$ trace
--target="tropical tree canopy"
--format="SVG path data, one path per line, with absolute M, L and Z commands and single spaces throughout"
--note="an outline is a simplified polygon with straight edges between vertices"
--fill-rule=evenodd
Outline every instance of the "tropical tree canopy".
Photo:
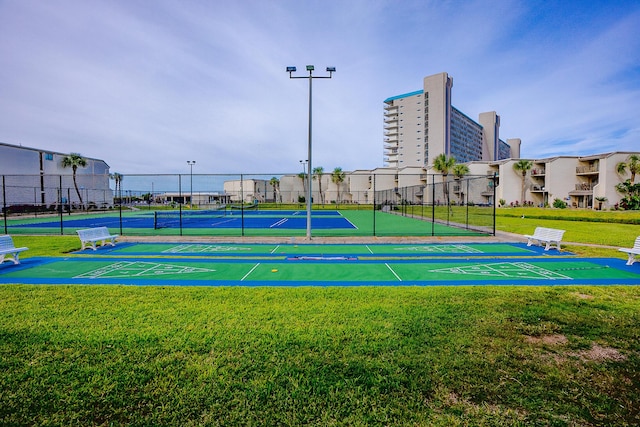
M 533 163 L 532 161 L 526 160 L 521 159 L 513 165 L 514 170 L 521 173 L 523 177 L 525 177 L 527 172 L 531 169 L 532 169 Z
M 77 172 L 78 167 L 87 167 L 87 161 L 81 154 L 77 153 L 71 153 L 62 159 L 62 167 L 65 168 L 72 167 L 74 185 L 80 204 L 84 205 L 83 201 L 82 196 L 78 187 L 76 178 Z
M 630 180 L 632 184 L 634 184 L 636 175 L 640 175 L 640 155 L 635 154 L 631 154 L 625 162 L 621 162 L 616 165 L 616 169 L 619 174 L 622 175 L 626 174 L 627 170 L 631 176 Z
M 115 173 L 110 174 L 110 179 L 112 179 L 115 181 L 115 185 L 116 197 L 119 197 L 121 200 L 121 191 L 122 193 L 121 184 L 123 179 L 123 175 L 117 172 L 113 172 Z
M 513 164 L 513 168 L 516 172 L 520 172 L 522 177 L 521 200 L 522 203 L 524 204 L 526 197 L 526 191 L 525 180 L 527 172 L 532 169 L 533 163 L 532 161 L 522 159 Z
M 274 176 L 274 177 L 271 178 L 269 182 L 273 189 L 273 196 L 274 202 L 277 202 L 277 194 L 279 187 L 280 182 L 278 178 Z
M 456 163 L 455 157 L 451 156 L 447 156 L 445 153 L 441 153 L 434 159 L 433 166 L 434 170 L 440 172 L 443 176 L 443 178 L 447 176 L 451 171 Z
M 464 164 L 455 164 L 452 169 L 453 175 L 454 175 L 456 179 L 462 179 L 465 175 L 469 174 L 470 170 L 468 166 Z
M 634 184 L 629 178 L 622 183 L 618 183 L 615 187 L 618 192 L 624 195 L 624 196 L 620 202 L 620 206 L 624 209 L 633 210 L 640 210 L 640 183 Z
M 434 170 L 438 171 L 442 175 L 443 185 L 443 194 L 446 204 L 450 206 L 449 199 L 449 192 L 448 185 L 446 182 L 446 178 L 453 168 L 456 163 L 455 157 L 451 156 L 447 156 L 445 153 L 441 153 L 434 159 L 433 166 Z
M 337 200 L 339 203 L 340 199 L 340 186 L 342 182 L 344 182 L 346 175 L 344 171 L 343 171 L 341 167 L 335 167 L 331 175 L 331 181 L 336 185 L 337 189 Z
M 320 166 L 313 168 L 312 172 L 314 181 L 317 177 L 318 182 L 318 186 L 320 197 L 321 202 L 324 206 L 324 197 L 322 189 L 322 177 L 324 174 L 324 168 L 321 166 Z
M 65 168 L 71 167 L 74 173 L 77 171 L 78 167 L 86 167 L 87 161 L 81 154 L 77 153 L 70 153 L 70 154 L 62 158 L 62 167 Z

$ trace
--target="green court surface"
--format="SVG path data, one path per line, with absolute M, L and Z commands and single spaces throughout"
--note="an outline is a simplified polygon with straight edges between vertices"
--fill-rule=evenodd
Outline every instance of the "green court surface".
M 358 245 L 197 244 L 193 243 L 125 244 L 109 249 L 90 250 L 62 258 L 27 258 L 18 266 L 4 264 L 0 269 L 0 283 L 53 284 L 105 284 L 183 286 L 361 286 L 500 285 L 552 285 L 615 284 L 640 285 L 640 267 L 627 265 L 621 259 L 579 259 L 554 251 L 545 252 L 536 247 L 527 247 L 521 244 L 486 244 L 468 243 L 462 244 L 384 245 L 380 244 Z
M 86 250 L 80 253 L 89 254 L 118 255 L 137 255 L 141 256 L 150 255 L 165 255 L 243 257 L 261 256 L 332 255 L 357 256 L 361 257 L 384 256 L 389 258 L 400 257 L 431 256 L 462 256 L 466 254 L 475 256 L 492 255 L 514 256 L 535 255 L 542 253 L 541 247 L 528 247 L 522 244 L 478 243 L 426 244 L 270 244 L 245 244 L 161 243 L 137 243 L 135 244 L 120 244 L 115 247 L 102 248 L 98 251 Z M 556 250 L 551 254 L 558 255 Z

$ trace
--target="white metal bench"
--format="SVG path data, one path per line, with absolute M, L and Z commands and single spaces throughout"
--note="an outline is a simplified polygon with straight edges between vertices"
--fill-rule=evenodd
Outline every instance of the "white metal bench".
M 97 249 L 97 243 L 101 242 L 102 247 L 108 244 L 115 247 L 115 241 L 118 235 L 112 235 L 106 227 L 98 227 L 94 228 L 77 230 L 77 232 L 82 244 L 82 250 L 85 250 L 88 246 L 95 250 Z
M 29 249 L 26 247 L 16 248 L 12 239 L 9 235 L 0 235 L 0 265 L 6 260 L 12 261 L 16 265 L 20 263 L 19 258 L 19 253 L 25 251 Z
M 524 235 L 528 239 L 527 246 L 531 246 L 536 240 L 540 245 L 545 244 L 545 251 L 549 250 L 553 244 L 559 250 L 561 250 L 560 243 L 565 232 L 565 230 L 554 229 L 550 228 L 540 227 L 536 227 L 533 235 Z
M 628 254 L 628 260 L 626 264 L 627 265 L 633 265 L 636 260 L 636 256 L 640 255 L 640 236 L 638 236 L 635 241 L 634 246 L 631 248 L 621 248 L 618 250 Z

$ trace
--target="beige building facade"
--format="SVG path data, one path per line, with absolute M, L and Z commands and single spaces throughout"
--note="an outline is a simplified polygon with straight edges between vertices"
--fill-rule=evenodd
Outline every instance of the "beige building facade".
M 524 176 L 525 203 L 535 206 L 552 206 L 555 199 L 563 200 L 569 207 L 597 209 L 601 207 L 596 198 L 606 198 L 601 208 L 614 208 L 624 196 L 616 191 L 616 185 L 630 177 L 628 173 L 621 175 L 617 173 L 617 164 L 627 161 L 632 152 L 613 152 L 583 156 L 560 156 L 541 159 L 529 159 L 533 165 Z M 431 168 L 410 166 L 401 168 L 385 167 L 368 170 L 357 170 L 345 173 L 345 180 L 339 186 L 331 181 L 330 173 L 322 176 L 322 197 L 317 179 L 313 182 L 313 203 L 318 204 L 323 200 L 327 203 L 378 204 L 396 204 L 404 202 L 414 204 L 445 204 L 442 175 Z M 522 173 L 513 168 L 520 158 L 495 161 L 477 161 L 467 162 L 470 172 L 464 179 L 458 180 L 450 173 L 447 178 L 450 202 L 479 205 L 492 205 L 494 201 L 494 186 L 496 202 L 504 201 L 504 206 L 522 205 L 522 192 L 523 180 Z M 299 175 L 290 174 L 279 177 L 279 203 L 298 203 L 306 193 L 306 187 Z M 252 184 L 246 183 L 243 188 L 252 188 Z M 225 190 L 233 188 L 225 186 Z
M 388 98 L 384 102 L 384 137 L 383 156 L 385 166 L 400 169 L 406 167 L 429 167 L 437 156 L 444 153 L 448 156 L 454 156 L 459 163 L 482 160 L 489 161 L 520 157 L 520 140 L 515 138 L 504 141 L 499 136 L 500 116 L 494 111 L 481 113 L 477 122 L 452 105 L 453 78 L 445 72 L 423 78 L 423 89 Z
M 554 200 L 559 199 L 565 201 L 569 207 L 600 209 L 600 204 L 595 198 L 607 198 L 602 204 L 602 208 L 615 207 L 623 197 L 616 189 L 616 185 L 631 177 L 628 173 L 621 175 L 617 173 L 617 165 L 622 162 L 626 162 L 631 154 L 640 155 L 638 152 L 613 152 L 584 156 L 560 156 L 541 159 L 529 159 L 532 163 L 532 168 L 524 175 L 524 184 L 522 173 L 514 169 L 514 165 L 519 159 L 508 159 L 495 162 L 469 162 L 471 174 L 479 174 L 496 175 L 496 198 L 498 202 L 502 200 L 506 206 L 522 205 L 522 186 L 524 185 L 525 201 L 536 206 L 553 205 Z M 493 188 L 487 188 L 482 196 L 481 201 L 488 202 L 489 193 L 493 193 Z

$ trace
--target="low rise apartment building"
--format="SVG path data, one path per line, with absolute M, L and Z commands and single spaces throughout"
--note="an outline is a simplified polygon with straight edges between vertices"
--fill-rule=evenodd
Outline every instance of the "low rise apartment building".
M 8 206 L 17 206 L 21 205 L 40 206 L 45 210 L 63 204 L 80 206 L 80 201 L 73 180 L 73 173 L 70 167 L 66 168 L 62 167 L 62 160 L 69 154 L 3 143 L 0 143 L 0 171 L 3 181 L 1 201 Z M 113 205 L 113 192 L 110 188 L 110 180 L 109 165 L 103 160 L 85 157 L 87 167 L 78 167 L 76 174 L 76 183 L 82 199 L 85 206 L 102 208 Z
M 616 185 L 631 177 L 628 173 L 621 175 L 617 173 L 617 164 L 627 161 L 632 152 L 613 152 L 583 156 L 559 156 L 541 159 L 531 159 L 531 169 L 527 170 L 524 177 L 525 202 L 537 206 L 553 205 L 555 199 L 564 200 L 569 207 L 598 209 L 600 205 L 595 198 L 605 198 L 602 208 L 614 208 L 624 196 L 616 191 Z M 403 203 L 418 204 L 445 204 L 447 195 L 443 188 L 443 176 L 432 168 L 427 169 L 411 166 L 398 169 L 390 167 L 346 172 L 344 181 L 339 185 L 332 182 L 330 174 L 324 174 L 319 187 L 317 179 L 313 181 L 313 201 L 315 205 L 319 201 L 361 204 L 395 204 Z M 452 203 L 471 203 L 477 205 L 493 205 L 494 191 L 497 203 L 502 200 L 506 206 L 522 205 L 523 175 L 513 167 L 520 159 L 506 159 L 496 161 L 474 161 L 465 163 L 471 172 L 462 179 L 458 179 L 450 172 L 446 179 L 449 199 Z M 280 176 L 279 191 L 283 203 L 295 203 L 306 195 L 306 183 L 299 175 Z M 324 193 L 320 196 L 320 186 Z
M 524 184 L 525 202 L 531 202 L 536 206 L 552 205 L 555 199 L 564 200 L 570 207 L 583 208 L 599 208 L 600 204 L 596 202 L 596 198 L 606 198 L 602 207 L 615 207 L 623 197 L 616 189 L 616 185 L 630 177 L 629 173 L 621 175 L 617 173 L 617 165 L 628 160 L 629 156 L 633 154 L 640 155 L 640 153 L 626 152 L 613 152 L 584 156 L 560 156 L 541 159 L 530 159 L 532 166 L 523 177 L 521 172 L 515 170 L 514 165 L 521 159 L 508 159 L 495 162 L 473 162 L 469 164 L 471 174 L 479 174 L 496 175 L 496 199 L 504 201 L 506 205 L 523 205 L 522 188 Z M 481 200 L 487 203 L 494 190 L 489 187 L 484 190 Z

